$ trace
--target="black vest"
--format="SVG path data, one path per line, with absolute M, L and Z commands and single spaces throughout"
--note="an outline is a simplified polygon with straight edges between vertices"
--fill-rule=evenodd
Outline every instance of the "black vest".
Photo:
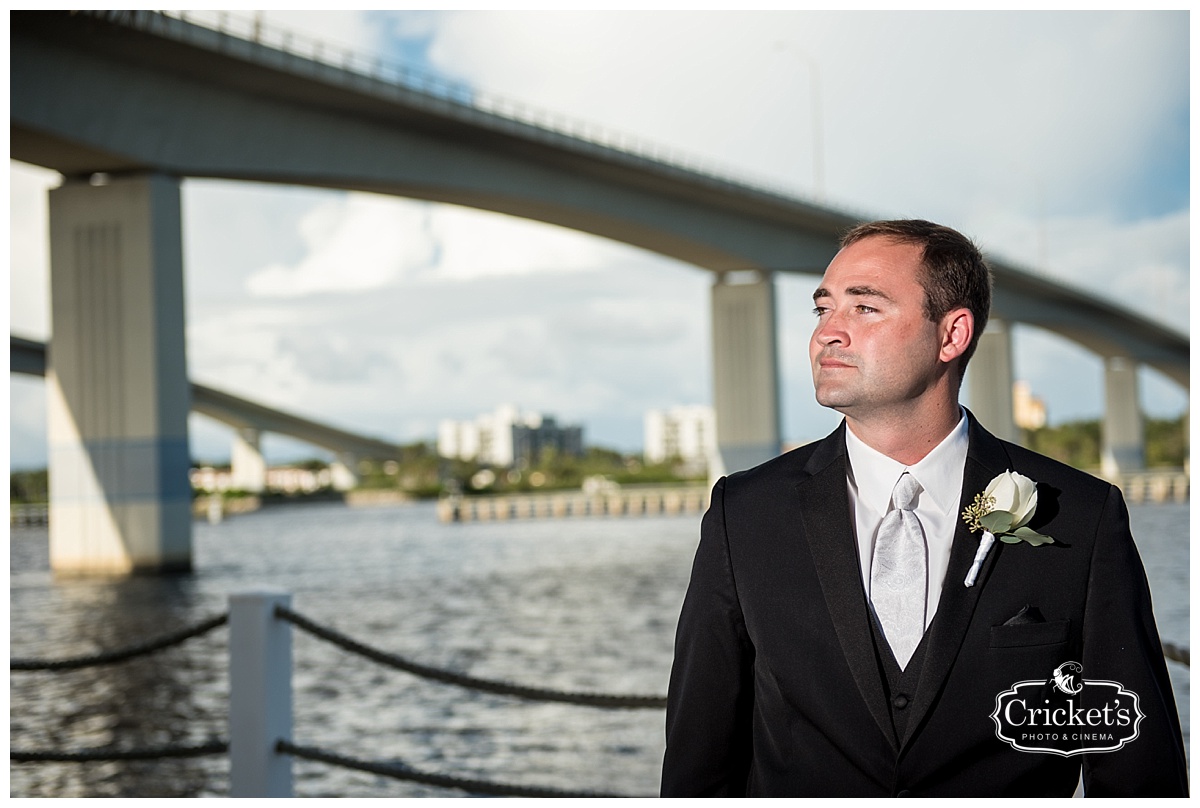
M 883 682 L 897 745 L 904 736 L 910 713 L 910 707 L 920 679 L 926 653 L 927 642 L 931 632 L 927 629 L 904 670 L 901 670 L 872 610 L 872 617 L 871 621 L 877 664 Z

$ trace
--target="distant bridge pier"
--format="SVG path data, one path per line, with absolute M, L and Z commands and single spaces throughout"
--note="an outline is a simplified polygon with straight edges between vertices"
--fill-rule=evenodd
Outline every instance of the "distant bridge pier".
M 773 279 L 768 272 L 718 273 L 712 291 L 713 375 L 718 464 L 710 473 L 717 476 L 752 467 L 778 455 L 781 448 L 775 300 Z
M 358 487 L 359 479 L 357 471 L 359 458 L 356 454 L 345 452 L 338 452 L 330 466 L 333 488 L 337 491 L 349 491 Z
M 983 426 L 999 438 L 1016 443 L 1020 443 L 1020 434 L 1015 424 L 1013 398 L 1012 342 L 1009 324 L 992 316 L 980 337 L 976 351 L 969 363 L 966 377 L 971 411 Z
M 261 450 L 261 431 L 254 428 L 237 428 L 235 432 L 231 454 L 231 483 L 234 489 L 256 494 L 261 493 L 266 489 L 267 465 Z
M 1105 410 L 1101 433 L 1101 471 L 1106 478 L 1115 479 L 1120 474 L 1142 470 L 1145 465 L 1145 453 L 1144 432 L 1138 397 L 1137 363 L 1128 357 L 1110 356 L 1105 359 L 1104 367 L 1105 379 Z
M 184 571 L 191 569 L 191 524 L 187 419 L 191 400 L 185 353 L 180 192 L 178 179 L 157 174 L 115 178 L 102 186 L 72 179 L 49 193 L 52 319 L 54 338 L 47 365 L 51 568 L 57 573 L 86 575 Z

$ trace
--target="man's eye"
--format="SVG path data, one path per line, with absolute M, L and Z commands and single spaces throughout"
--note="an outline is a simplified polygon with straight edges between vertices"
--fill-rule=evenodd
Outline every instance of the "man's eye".
M 877 311 L 875 308 L 865 305 L 856 305 L 856 309 L 862 313 L 873 313 Z
M 818 316 L 818 317 L 822 315 L 828 311 L 827 307 L 817 306 L 812 310 L 814 314 Z

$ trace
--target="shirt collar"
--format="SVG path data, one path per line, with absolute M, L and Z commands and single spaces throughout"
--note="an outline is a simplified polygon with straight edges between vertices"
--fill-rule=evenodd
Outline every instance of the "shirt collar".
M 968 423 L 965 412 L 960 406 L 960 419 L 957 425 L 941 442 L 916 464 L 907 466 L 870 447 L 855 435 L 849 427 L 845 428 L 847 451 L 852 476 L 859 497 L 879 514 L 885 514 L 890 507 L 891 495 L 896 483 L 905 470 L 914 476 L 924 492 L 928 494 L 936 508 L 947 512 L 957 507 L 961 494 L 961 483 L 968 446 Z

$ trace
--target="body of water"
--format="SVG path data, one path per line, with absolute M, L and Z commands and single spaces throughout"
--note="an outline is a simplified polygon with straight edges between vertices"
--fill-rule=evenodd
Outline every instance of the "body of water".
M 354 508 L 333 504 L 275 507 L 213 524 L 195 524 L 195 574 L 169 578 L 141 577 L 115 581 L 54 579 L 49 571 L 46 529 L 12 529 L 10 555 L 10 656 L 59 658 L 118 648 L 191 625 L 226 610 L 229 594 L 264 585 L 291 591 L 293 610 L 378 648 L 470 675 L 562 690 L 643 695 L 665 695 L 675 627 L 698 535 L 699 517 L 596 518 L 441 524 L 431 503 L 392 508 Z M 294 742 L 365 760 L 402 762 L 430 772 L 515 784 L 640 795 L 656 794 L 663 746 L 662 710 L 605 710 L 569 705 L 534 703 L 432 683 L 386 668 L 295 630 L 294 637 Z M 10 745 L 15 749 L 127 748 L 200 743 L 227 736 L 227 628 L 126 663 L 66 672 L 12 672 L 10 679 Z M 228 758 L 216 757 L 157 761 L 11 764 L 11 797 L 168 796 L 225 796 L 228 788 Z M 1153 591 L 1163 639 L 1187 646 L 1189 637 L 1188 509 L 1186 505 L 1131 506 L 1131 516 Z M 299 759 L 294 764 L 296 796 L 458 796 L 462 794 Z M 1168 663 L 1187 735 L 1188 667 Z

